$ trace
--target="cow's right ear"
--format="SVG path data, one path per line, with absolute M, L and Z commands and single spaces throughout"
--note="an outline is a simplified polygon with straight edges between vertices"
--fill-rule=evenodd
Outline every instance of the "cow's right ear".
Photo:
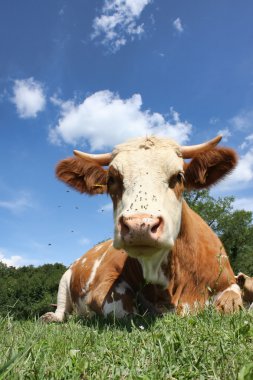
M 57 178 L 64 182 L 76 190 L 82 193 L 86 193 L 92 195 L 105 193 L 107 190 L 107 171 L 97 163 L 91 159 L 78 158 L 74 157 L 75 158 L 68 158 L 60 161 L 56 167 L 56 174 Z

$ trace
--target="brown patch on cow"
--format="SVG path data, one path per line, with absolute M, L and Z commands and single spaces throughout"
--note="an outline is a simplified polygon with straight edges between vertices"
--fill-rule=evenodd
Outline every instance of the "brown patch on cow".
M 230 173 L 235 167 L 237 163 L 238 158 L 236 153 L 233 149 L 227 148 L 217 148 L 201 153 L 192 159 L 190 163 L 185 163 L 185 170 L 186 188 L 191 189 L 201 189 L 206 188 L 216 183 Z
M 107 189 L 106 183 L 107 177 L 107 171 L 97 163 L 91 159 L 77 158 L 68 158 L 59 162 L 56 168 L 56 176 L 62 181 L 76 190 L 82 193 L 86 193 L 91 195 L 104 193 Z
M 196 300 L 200 305 L 204 305 L 210 294 L 210 289 L 214 294 L 224 290 L 235 282 L 234 275 L 225 251 L 219 239 L 199 215 L 189 208 L 185 201 L 183 203 L 181 229 L 170 256 L 169 271 L 169 282 L 168 289 L 172 303 L 176 306 L 186 303 L 192 306 Z
M 110 195 L 112 199 L 113 203 L 114 209 L 116 208 L 119 201 L 120 200 L 121 200 L 124 188 L 123 185 L 123 177 L 121 173 L 116 169 L 112 166 L 110 166 L 108 171 L 107 180 L 107 191 Z

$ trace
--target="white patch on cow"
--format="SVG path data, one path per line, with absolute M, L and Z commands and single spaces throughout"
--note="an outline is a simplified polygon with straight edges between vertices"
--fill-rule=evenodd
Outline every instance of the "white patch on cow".
M 249 311 L 253 311 L 253 304 L 252 302 L 249 308 Z
M 137 258 L 140 263 L 142 267 L 144 279 L 149 283 L 156 284 L 160 285 L 164 287 L 167 287 L 168 283 L 168 279 L 165 275 L 161 267 L 163 262 L 167 259 L 168 251 L 167 249 L 164 250 L 163 249 L 156 251 L 152 256 L 148 257 L 139 257 Z
M 121 295 L 124 295 L 125 294 L 127 289 L 131 289 L 127 282 L 123 281 L 122 281 L 118 283 L 115 289 L 115 292 Z
M 86 257 L 82 259 L 82 264 L 84 265 L 87 259 Z
M 93 281 L 96 275 L 97 270 L 101 263 L 103 259 L 106 254 L 106 252 L 98 259 L 96 259 L 92 268 L 92 270 L 89 278 L 85 285 L 85 289 L 86 291 L 88 290 L 90 285 Z
M 89 278 L 85 285 L 84 291 L 87 292 L 91 283 L 92 283 L 96 275 L 97 270 L 99 267 L 102 261 L 109 250 L 111 248 L 112 244 L 112 242 L 107 249 L 99 259 L 96 259 L 93 265 L 91 273 Z
M 103 313 L 105 317 L 109 316 L 110 315 L 114 316 L 117 318 L 122 318 L 128 315 L 129 314 L 128 312 L 124 310 L 122 300 L 119 300 L 109 303 L 106 301 L 103 307 Z

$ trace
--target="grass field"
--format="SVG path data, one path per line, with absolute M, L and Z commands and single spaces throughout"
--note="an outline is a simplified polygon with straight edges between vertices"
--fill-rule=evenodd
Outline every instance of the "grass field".
M 37 321 L 14 321 L 9 317 L 0 319 L 0 379 L 59 379 L 63 380 L 68 379 L 136 379 L 140 380 L 173 379 L 192 379 L 253 380 L 253 314 L 243 312 L 229 316 L 222 316 L 210 309 L 196 316 L 180 317 L 173 314 L 169 314 L 159 319 L 154 320 L 142 317 L 121 321 L 105 320 L 97 318 L 86 321 L 74 317 L 65 324 L 53 324 L 47 325 Z

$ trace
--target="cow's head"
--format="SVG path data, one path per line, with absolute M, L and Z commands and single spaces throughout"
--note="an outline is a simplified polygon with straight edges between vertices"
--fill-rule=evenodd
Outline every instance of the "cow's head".
M 114 248 L 123 248 L 129 255 L 138 259 L 142 266 L 145 279 L 150 282 L 163 284 L 167 282 L 162 274 L 161 266 L 175 242 L 180 231 L 182 203 L 182 197 L 184 189 L 198 189 L 207 188 L 218 181 L 234 168 L 237 159 L 234 151 L 227 148 L 214 148 L 221 138 L 220 136 L 206 143 L 190 147 L 183 147 L 169 139 L 152 137 L 131 140 L 116 147 L 112 153 L 100 155 L 90 155 L 75 150 L 76 157 L 64 160 L 59 163 L 56 171 L 58 178 L 82 193 L 94 194 L 109 193 L 113 201 L 115 226 L 114 237 Z M 184 158 L 193 158 L 190 162 L 185 163 Z M 109 165 L 108 169 L 102 168 Z
M 253 303 L 253 277 L 250 277 L 241 272 L 235 277 L 237 283 L 240 287 L 242 290 L 242 296 L 244 301 L 249 303 Z

